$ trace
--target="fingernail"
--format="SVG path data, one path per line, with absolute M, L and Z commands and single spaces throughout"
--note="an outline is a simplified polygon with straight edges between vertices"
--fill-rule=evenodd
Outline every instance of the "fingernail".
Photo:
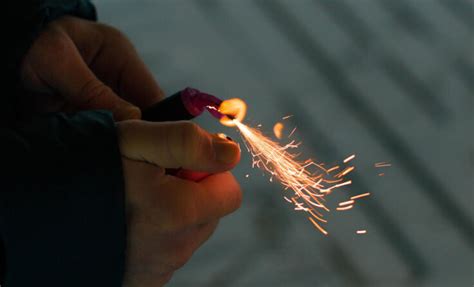
M 217 133 L 216 135 L 220 138 L 229 140 L 230 141 L 235 142 L 232 138 L 223 133 Z
M 220 163 L 226 164 L 230 164 L 234 163 L 237 159 L 240 151 L 238 146 L 235 142 L 227 140 L 223 140 L 222 138 L 216 137 L 213 140 L 213 146 L 216 157 L 216 160 Z

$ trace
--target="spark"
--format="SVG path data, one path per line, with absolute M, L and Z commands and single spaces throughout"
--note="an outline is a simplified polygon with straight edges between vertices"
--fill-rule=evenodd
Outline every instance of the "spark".
M 319 225 L 313 218 L 309 217 L 307 218 L 312 222 L 315 227 L 321 231 L 324 235 L 328 235 L 328 232 Z
M 335 166 L 327 170 L 328 174 L 329 173 L 340 168 L 339 166 Z
M 377 162 L 379 163 L 375 163 L 374 165 L 376 168 L 387 167 L 391 167 L 391 164 L 386 162 Z
M 314 212 L 310 210 L 307 211 L 315 218 L 322 222 L 327 223 L 327 220 L 323 219 L 321 214 L 317 213 L 320 215 L 316 215 L 315 212 Z
M 384 176 L 386 174 L 384 173 L 379 173 L 378 176 Z
M 346 202 L 341 202 L 340 201 L 339 206 L 351 205 L 355 203 L 355 201 L 351 199 L 352 200 L 344 201 Z
M 350 167 L 349 167 L 344 170 L 339 174 L 336 177 L 340 178 L 341 177 L 348 174 L 349 173 L 355 169 L 356 168 L 352 166 Z
M 337 207 L 336 210 L 341 211 L 345 211 L 353 208 L 353 205 L 347 205 L 349 206 Z
M 343 162 L 346 163 L 350 161 L 355 158 L 355 154 L 352 154 L 352 155 L 346 158 L 346 160 L 345 158 Z
M 370 195 L 370 193 L 368 192 L 366 193 L 361 194 L 354 196 L 353 196 L 349 199 L 353 200 L 365 197 Z
M 249 174 L 246 174 L 245 177 L 248 178 L 249 176 Z
M 273 129 L 274 135 L 275 133 L 276 138 L 281 139 L 282 137 L 282 131 L 284 127 L 284 126 L 281 122 L 277 122 L 274 126 Z
M 367 232 L 367 230 L 357 230 L 356 233 L 359 234 L 366 234 Z
M 285 120 L 292 117 L 294 115 L 289 115 L 282 117 L 282 120 Z
M 291 137 L 294 133 L 296 130 L 296 126 L 295 129 L 294 127 L 288 136 L 288 138 L 292 138 Z
M 328 173 L 340 167 L 326 169 L 324 165 L 316 162 L 310 159 L 303 161 L 297 160 L 298 154 L 291 151 L 301 146 L 294 139 L 285 145 L 281 145 L 262 134 L 258 129 L 252 128 L 235 119 L 234 124 L 238 128 L 246 146 L 252 157 L 252 166 L 261 169 L 270 175 L 270 181 L 276 180 L 282 184 L 286 190 L 290 190 L 294 192 L 293 196 L 283 198 L 288 202 L 293 204 L 295 210 L 308 212 L 311 216 L 308 218 L 318 230 L 327 236 L 328 232 L 317 222 L 323 223 L 327 223 L 323 216 L 318 210 L 328 212 L 331 210 L 326 206 L 324 197 L 328 195 L 336 189 L 351 184 L 352 180 L 343 180 L 342 175 L 338 178 L 335 178 Z M 351 169 L 346 169 L 344 175 L 350 172 L 353 168 Z M 353 205 L 343 207 L 346 209 L 352 208 Z

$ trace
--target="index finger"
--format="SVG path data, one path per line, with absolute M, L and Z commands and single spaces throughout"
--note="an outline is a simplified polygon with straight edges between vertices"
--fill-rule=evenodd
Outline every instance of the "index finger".
M 109 26 L 98 24 L 104 38 L 102 50 L 97 56 L 93 65 L 92 69 L 96 69 L 100 77 L 108 78 L 112 76 L 112 80 L 111 85 L 115 86 L 117 92 L 121 97 L 130 102 L 143 109 L 152 105 L 164 98 L 164 94 L 158 84 L 132 44 L 123 33 Z
M 83 56 L 84 60 L 99 79 L 114 90 L 114 92 L 127 101 L 142 109 L 150 106 L 164 98 L 164 94 L 152 74 L 139 56 L 136 50 L 132 44 L 122 32 L 110 26 L 81 19 L 73 20 L 66 18 L 60 20 L 64 28 Z

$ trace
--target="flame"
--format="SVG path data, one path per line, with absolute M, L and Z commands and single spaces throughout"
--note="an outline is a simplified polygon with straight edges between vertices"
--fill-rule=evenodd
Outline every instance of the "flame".
M 242 100 L 238 98 L 234 98 L 223 101 L 220 105 L 218 109 L 219 112 L 224 115 L 220 120 L 223 125 L 230 126 L 235 126 L 234 120 L 241 122 L 245 117 L 247 108 L 246 103 Z M 232 120 L 229 116 L 233 116 Z

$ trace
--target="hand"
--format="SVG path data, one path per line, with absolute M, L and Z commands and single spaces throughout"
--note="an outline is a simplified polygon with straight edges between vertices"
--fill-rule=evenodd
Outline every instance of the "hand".
M 126 269 L 124 287 L 155 287 L 164 285 L 171 277 L 174 271 L 187 262 L 195 250 L 210 237 L 217 225 L 219 219 L 237 209 L 241 202 L 241 193 L 239 185 L 229 171 L 240 160 L 240 149 L 236 143 L 208 133 L 191 122 L 154 123 L 139 121 L 126 121 L 118 123 L 120 147 L 123 158 L 128 226 L 128 240 Z M 165 168 L 177 168 L 214 173 L 199 182 L 190 181 L 165 174 Z
M 32 98 L 25 99 L 25 102 L 32 105 L 33 111 L 39 112 L 60 111 L 73 111 L 89 109 L 107 109 L 112 111 L 116 120 L 137 119 L 141 117 L 139 108 L 145 108 L 157 102 L 163 98 L 163 94 L 153 77 L 139 57 L 133 46 L 122 33 L 114 28 L 98 23 L 69 16 L 66 16 L 50 23 L 45 27 L 24 57 L 21 68 L 22 85 L 32 92 Z

